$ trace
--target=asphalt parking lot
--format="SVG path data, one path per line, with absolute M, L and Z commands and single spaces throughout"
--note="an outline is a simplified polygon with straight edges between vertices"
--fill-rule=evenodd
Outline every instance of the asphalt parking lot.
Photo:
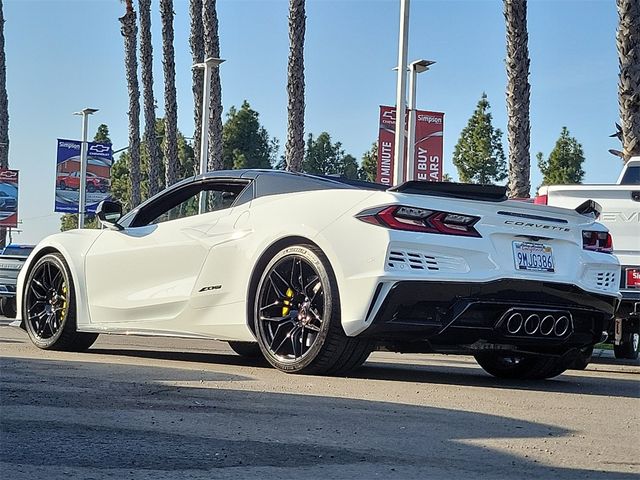
M 366 365 L 349 377 L 337 378 L 285 375 L 259 362 L 247 361 L 232 353 L 225 343 L 137 337 L 102 336 L 87 354 L 40 351 L 31 345 L 23 331 L 0 325 L 0 477 L 6 480 L 44 478 L 122 479 L 367 478 L 425 479 L 493 478 L 630 479 L 640 475 L 640 365 L 636 362 L 616 363 L 606 351 L 584 371 L 571 371 L 551 381 L 515 382 L 497 381 L 483 372 L 470 357 L 374 353 Z

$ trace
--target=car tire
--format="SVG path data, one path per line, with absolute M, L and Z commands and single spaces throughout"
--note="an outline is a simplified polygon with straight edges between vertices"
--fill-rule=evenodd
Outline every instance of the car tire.
M 630 359 L 634 360 L 638 358 L 639 354 L 639 345 L 640 335 L 637 333 L 627 333 L 623 335 L 622 341 L 620 345 L 614 345 L 614 354 L 617 359 Z
M 237 354 L 243 357 L 253 359 L 261 358 L 263 356 L 260 347 L 257 342 L 251 342 L 229 341 L 228 343 L 231 349 Z
M 66 183 L 63 181 L 61 181 L 58 186 L 59 190 L 66 190 Z
M 16 308 L 16 301 L 15 297 L 2 297 L 0 300 L 0 314 L 8 318 L 15 318 L 17 313 Z
M 44 256 L 35 262 L 34 266 L 30 269 L 25 286 L 22 309 L 24 325 L 31 340 L 38 348 L 51 350 L 74 351 L 83 351 L 92 346 L 99 334 L 78 332 L 77 328 L 76 305 L 74 283 L 67 264 L 62 255 L 57 253 L 52 253 Z
M 368 340 L 346 336 L 341 323 L 339 294 L 335 277 L 327 258 L 319 248 L 308 244 L 300 244 L 286 247 L 273 256 L 263 270 L 256 290 L 253 313 L 254 329 L 261 351 L 270 364 L 283 372 L 303 374 L 343 374 L 363 364 L 373 349 L 373 344 Z
M 94 193 L 96 190 L 95 185 L 91 183 L 88 183 L 86 186 L 87 192 L 92 193 Z
M 510 353 L 488 352 L 474 355 L 477 363 L 488 373 L 495 377 L 505 379 L 530 380 L 536 380 L 552 378 L 561 374 L 570 366 L 563 359 L 556 357 L 534 356 L 529 356 Z
M 591 360 L 594 348 L 592 346 L 580 350 L 577 357 L 573 363 L 570 368 L 576 370 L 583 370 L 587 367 Z

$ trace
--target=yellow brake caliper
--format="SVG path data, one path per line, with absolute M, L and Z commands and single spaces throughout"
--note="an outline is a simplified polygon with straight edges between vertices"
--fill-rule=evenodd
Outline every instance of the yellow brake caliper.
M 63 321 L 66 315 L 67 307 L 67 287 L 65 282 L 62 286 L 62 291 L 65 299 L 63 303 L 60 317 L 60 321 Z
M 282 317 L 287 316 L 290 310 L 291 303 L 291 299 L 292 299 L 294 295 L 294 291 L 290 288 L 289 287 L 285 293 L 285 294 L 287 298 L 283 302 L 284 306 L 282 308 Z

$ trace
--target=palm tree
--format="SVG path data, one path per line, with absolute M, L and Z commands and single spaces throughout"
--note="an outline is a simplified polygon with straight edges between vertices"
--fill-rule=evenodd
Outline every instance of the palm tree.
M 620 68 L 619 81 L 619 104 L 622 127 L 623 151 L 623 158 L 625 162 L 632 156 L 640 154 L 640 3 L 636 0 L 617 0 L 619 23 L 616 37 Z
M 149 196 L 153 196 L 161 189 L 160 170 L 160 160 L 158 148 L 158 143 L 155 130 L 155 103 L 153 89 L 153 71 L 152 67 L 153 57 L 153 50 L 151 36 L 151 0 L 139 0 L 140 22 L 140 49 L 141 75 L 143 87 L 143 98 L 145 125 L 144 138 L 149 157 L 148 166 Z
M 175 81 L 175 67 L 174 48 L 173 43 L 174 39 L 173 20 L 174 15 L 173 6 L 173 0 L 160 0 L 162 27 L 163 57 L 164 77 L 165 85 L 164 89 L 165 109 L 165 137 L 164 141 L 165 173 L 166 185 L 169 186 L 173 184 L 178 180 L 177 175 L 178 150 L 177 145 L 177 105 Z
M 220 77 L 218 68 L 214 68 L 212 72 L 211 84 L 210 107 L 209 130 L 208 162 L 207 166 L 208 170 L 217 170 L 223 168 L 222 143 L 222 112 L 221 89 Z M 218 21 L 216 9 L 216 0 L 203 0 L 203 7 L 202 14 L 203 18 L 205 58 L 220 58 L 220 47 L 218 31 Z
M 140 105 L 139 100 L 140 94 L 137 73 L 136 42 L 137 31 L 136 18 L 136 14 L 133 7 L 133 0 L 125 0 L 126 9 L 125 15 L 119 19 L 122 25 L 121 32 L 124 38 L 125 62 L 125 66 L 129 97 L 129 154 L 130 162 L 129 166 L 131 186 L 130 208 L 139 204 L 141 199 L 140 192 L 140 134 L 139 129 Z
M 530 126 L 529 113 L 530 99 L 529 68 L 530 64 L 528 48 L 527 17 L 527 0 L 504 0 L 504 14 L 506 23 L 507 49 L 506 65 L 508 80 L 506 95 L 508 116 L 509 166 L 509 177 L 508 181 L 509 193 L 510 197 L 528 198 L 530 190 Z
M 202 63 L 204 60 L 204 47 L 202 9 L 202 0 L 190 0 L 190 16 L 191 22 L 190 43 L 193 64 Z M 199 155 L 200 149 L 200 143 L 202 114 L 203 75 L 201 70 L 194 69 L 192 72 L 192 89 L 194 100 L 194 123 L 195 127 L 194 136 L 194 151 Z
M 6 87 L 6 65 L 4 31 L 4 20 L 2 0 L 0 0 L 0 168 L 8 168 L 9 139 L 8 132 L 9 121 L 8 106 L 8 99 Z M 0 227 L 0 248 L 4 248 L 6 241 L 6 228 Z
M 288 65 L 288 79 L 287 83 L 288 101 L 288 128 L 285 155 L 288 171 L 301 171 L 304 154 L 304 123 L 305 101 L 304 56 L 304 46 L 306 17 L 304 0 L 290 0 L 289 17 L 289 31 L 290 47 Z
M 8 168 L 9 139 L 8 132 L 9 123 L 8 104 L 8 99 L 6 87 L 6 64 L 5 51 L 4 28 L 4 20 L 2 0 L 0 0 L 0 168 Z

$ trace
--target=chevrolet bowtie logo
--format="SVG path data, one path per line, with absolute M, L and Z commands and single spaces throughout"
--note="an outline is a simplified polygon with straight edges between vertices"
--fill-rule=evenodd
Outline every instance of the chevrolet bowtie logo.
M 91 145 L 89 149 L 89 151 L 96 153 L 105 153 L 109 151 L 110 150 L 110 146 L 98 144 L 96 145 Z

